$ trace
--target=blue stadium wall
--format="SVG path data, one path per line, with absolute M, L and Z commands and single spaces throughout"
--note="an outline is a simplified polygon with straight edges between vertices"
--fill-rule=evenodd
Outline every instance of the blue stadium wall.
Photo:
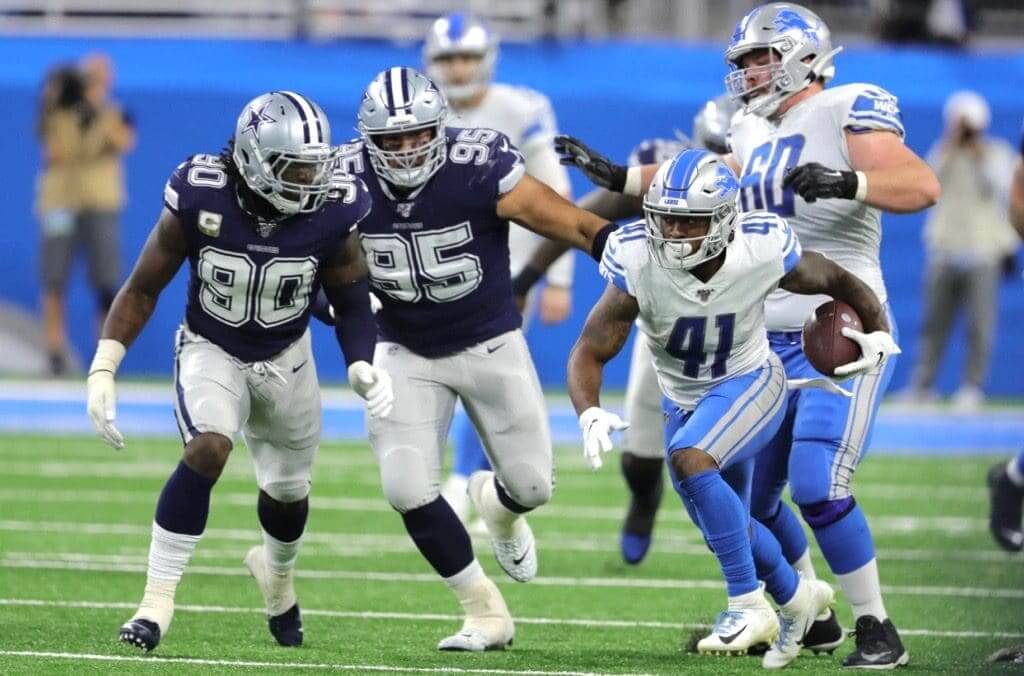
M 40 78 L 48 66 L 98 48 L 111 54 L 118 65 L 117 95 L 138 121 L 139 147 L 126 161 L 130 202 L 124 215 L 122 263 L 127 273 L 159 211 L 163 182 L 177 163 L 194 152 L 217 153 L 228 137 L 239 109 L 252 96 L 268 89 L 297 89 L 319 101 L 330 115 L 337 142 L 354 135 L 355 113 L 363 87 L 382 67 L 419 64 L 419 48 L 371 42 L 323 44 L 239 41 L 5 38 L 0 44 L 0 87 L 4 124 L 0 140 L 3 241 L 0 298 L 34 312 L 39 304 L 39 229 L 32 213 L 32 194 L 40 153 L 32 131 Z M 637 139 L 688 130 L 699 104 L 722 91 L 723 63 L 718 45 L 686 46 L 670 43 L 602 43 L 511 46 L 502 51 L 497 72 L 500 80 L 535 87 L 551 97 L 562 129 L 587 139 L 616 158 L 624 158 Z M 993 133 L 1017 143 L 1024 106 L 1024 58 L 1014 53 L 977 55 L 928 50 L 851 48 L 838 57 L 838 83 L 869 81 L 889 89 L 901 99 L 910 146 L 922 155 L 941 131 L 941 107 L 946 96 L 956 89 L 973 88 L 988 98 L 993 108 Z M 893 309 L 901 328 L 903 350 L 893 387 L 905 386 L 916 351 L 921 318 L 923 255 L 921 243 L 922 215 L 885 217 L 882 257 Z M 590 259 L 578 255 L 573 317 L 561 327 L 533 326 L 529 337 L 541 376 L 547 387 L 563 388 L 566 356 L 602 284 Z M 1021 366 L 1024 362 L 1024 287 L 1019 276 L 1002 284 L 999 305 L 1000 325 L 987 389 L 996 395 L 1024 396 Z M 162 296 L 157 311 L 125 360 L 124 372 L 134 375 L 170 374 L 173 330 L 182 317 L 186 278 L 182 272 Z M 94 302 L 85 282 L 83 261 L 76 262 L 69 299 L 69 326 L 75 348 L 88 359 L 93 347 Z M 318 365 L 323 379 L 340 379 L 344 375 L 332 334 L 317 326 L 315 340 Z M 963 329 L 958 329 L 939 384 L 947 391 L 955 387 L 963 356 Z M 625 354 L 609 366 L 606 382 L 615 388 L 624 386 L 629 360 Z M 580 175 L 572 176 L 577 196 L 589 188 Z

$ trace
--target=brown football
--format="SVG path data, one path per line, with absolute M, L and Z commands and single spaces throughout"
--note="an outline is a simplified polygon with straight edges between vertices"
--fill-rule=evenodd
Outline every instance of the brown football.
M 831 301 L 818 307 L 810 318 L 805 322 L 803 330 L 803 350 L 810 364 L 822 374 L 833 376 L 836 367 L 855 361 L 860 358 L 861 352 L 858 344 L 841 333 L 842 328 L 849 327 L 858 331 L 863 331 L 861 319 L 852 307 L 842 301 Z

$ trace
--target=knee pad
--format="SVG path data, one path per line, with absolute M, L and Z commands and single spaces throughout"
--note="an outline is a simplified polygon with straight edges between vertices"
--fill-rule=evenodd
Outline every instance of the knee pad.
M 502 486 L 509 497 L 516 503 L 527 509 L 533 509 L 545 504 L 550 501 L 553 489 L 552 481 L 550 476 L 546 476 L 534 466 L 525 463 L 506 466 L 499 477 Z
M 852 495 L 838 500 L 828 500 L 806 505 L 799 505 L 804 521 L 813 529 L 818 529 L 826 527 L 840 520 L 855 508 L 856 503 Z
M 420 452 L 412 447 L 399 447 L 382 454 L 379 462 L 382 487 L 385 497 L 394 509 L 402 514 L 432 502 L 437 499 L 440 494 L 439 477 L 433 476 Z
M 271 481 L 260 486 L 260 489 L 275 501 L 282 503 L 296 503 L 304 500 L 309 496 L 311 481 L 308 479 L 296 479 L 277 481 Z
M 293 501 L 280 499 L 263 488 L 259 496 L 257 506 L 258 516 L 261 524 L 266 533 L 282 542 L 294 542 L 302 536 L 308 516 L 309 503 L 304 496 Z

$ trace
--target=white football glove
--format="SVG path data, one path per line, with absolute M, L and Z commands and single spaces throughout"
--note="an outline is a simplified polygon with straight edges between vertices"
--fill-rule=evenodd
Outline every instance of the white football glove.
M 365 361 L 357 361 L 348 367 L 348 378 L 350 385 L 355 392 L 367 402 L 367 410 L 373 418 L 386 418 L 391 412 L 394 400 L 394 395 L 391 376 L 384 370 L 376 367 Z
M 119 450 L 124 448 L 124 438 L 114 424 L 116 413 L 116 391 L 114 375 L 125 353 L 125 347 L 117 340 L 103 339 L 98 342 L 97 350 L 87 380 L 87 411 L 97 433 L 107 444 Z
M 579 423 L 584 439 L 584 455 L 594 470 L 598 469 L 604 464 L 599 454 L 610 452 L 613 446 L 610 436 L 610 432 L 624 430 L 629 427 L 629 423 L 623 420 L 617 415 L 596 406 L 586 409 L 579 417 Z
M 878 331 L 867 334 L 845 326 L 841 331 L 842 335 L 856 342 L 860 347 L 862 355 L 860 359 L 840 366 L 835 369 L 834 374 L 840 378 L 854 377 L 866 374 L 886 360 L 891 355 L 900 354 L 901 350 L 888 332 Z

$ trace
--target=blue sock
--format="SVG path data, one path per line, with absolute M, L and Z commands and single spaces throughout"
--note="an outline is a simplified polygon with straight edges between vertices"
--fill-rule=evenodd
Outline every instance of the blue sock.
M 456 416 L 453 425 L 452 435 L 453 449 L 453 460 L 452 473 L 468 477 L 476 471 L 487 470 L 491 468 L 478 434 L 468 416 L 463 412 L 459 412 Z
M 1024 451 L 1021 451 L 1016 458 L 1016 466 L 1018 473 L 1022 476 L 1024 476 Z
M 774 515 L 761 521 L 771 532 L 781 547 L 783 555 L 788 563 L 795 563 L 807 551 L 809 544 L 804 530 L 799 520 L 786 503 L 779 501 L 777 510 Z
M 155 521 L 162 529 L 175 533 L 191 535 L 200 535 L 204 532 L 208 517 L 211 491 L 215 481 L 198 473 L 181 461 L 165 484 L 159 497 L 156 509 Z
M 767 591 L 780 606 L 792 599 L 796 592 L 799 581 L 799 577 L 791 565 L 783 556 L 782 548 L 770 530 L 755 519 L 751 519 L 751 547 L 756 568 L 757 577 L 765 583 Z
M 863 512 L 852 497 L 841 500 L 819 503 L 801 508 L 806 521 L 813 529 L 819 546 L 833 573 L 839 575 L 850 573 L 860 568 L 876 557 L 871 533 Z
M 681 488 L 687 498 L 691 500 L 708 543 L 718 558 L 729 596 L 733 597 L 754 591 L 759 587 L 753 559 L 748 531 L 749 518 L 738 496 L 725 482 L 717 470 L 708 470 L 689 477 L 681 482 Z

